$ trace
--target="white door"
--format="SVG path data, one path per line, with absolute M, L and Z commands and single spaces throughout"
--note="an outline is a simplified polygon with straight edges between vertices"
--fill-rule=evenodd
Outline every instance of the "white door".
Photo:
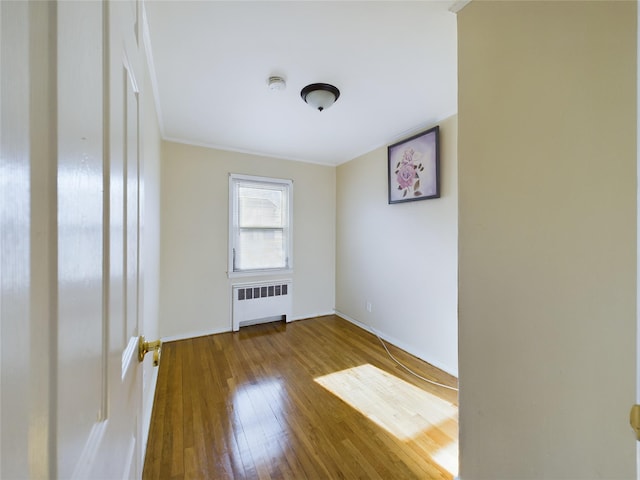
M 137 54 L 137 2 L 59 2 L 58 7 L 58 104 L 68 109 L 58 117 L 59 155 L 59 177 L 71 177 L 70 186 L 58 181 L 59 265 L 59 397 L 58 422 L 59 473 L 62 478 L 139 478 L 141 474 L 140 435 L 142 382 L 137 356 L 140 296 L 139 291 L 139 171 L 138 89 L 136 84 Z M 67 277 L 75 276 L 74 281 L 67 285 Z M 64 149 L 68 142 L 71 155 Z
M 108 225 L 105 221 L 104 194 L 106 185 L 104 176 L 105 155 L 103 91 L 106 85 L 103 76 L 103 10 L 100 2 L 60 2 L 57 6 L 57 124 L 58 178 L 57 182 L 58 274 L 57 382 L 57 427 L 56 438 L 59 478 L 88 478 L 96 453 L 95 445 L 99 445 L 110 423 L 108 393 L 111 386 L 107 380 L 106 327 L 108 312 L 104 307 L 106 266 L 104 260 L 109 250 L 103 233 Z
M 0 2 L 0 219 L 0 478 L 40 478 L 53 477 L 51 415 L 53 404 L 51 385 L 53 349 L 50 332 L 56 321 L 56 306 L 52 291 L 56 273 L 51 251 L 55 246 L 55 232 L 52 228 L 55 216 L 55 154 L 52 150 L 53 128 L 52 109 L 48 102 L 52 80 L 48 63 L 52 13 L 49 3 Z
M 109 348 L 108 377 L 112 419 L 113 423 L 102 446 L 97 471 L 102 473 L 111 471 L 120 478 L 140 478 L 142 471 L 141 436 L 142 408 L 142 370 L 137 360 L 139 328 L 141 315 L 140 274 L 140 198 L 139 91 L 137 82 L 139 65 L 137 30 L 139 25 L 137 1 L 108 2 L 109 46 L 109 138 L 110 229 L 109 322 Z M 113 463 L 124 460 L 125 464 L 115 468 Z
M 0 240 L 2 247 L 0 257 L 0 478 L 139 478 L 141 474 L 141 370 L 137 358 L 138 323 L 140 316 L 140 177 L 138 89 L 138 5 L 135 1 L 109 2 L 0 2 L 1 38 L 2 162 L 0 166 Z

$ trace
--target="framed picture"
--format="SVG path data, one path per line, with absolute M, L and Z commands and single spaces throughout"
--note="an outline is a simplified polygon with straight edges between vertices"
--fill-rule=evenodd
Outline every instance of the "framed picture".
M 389 204 L 435 198 L 440 198 L 439 159 L 439 125 L 388 147 L 388 182 Z

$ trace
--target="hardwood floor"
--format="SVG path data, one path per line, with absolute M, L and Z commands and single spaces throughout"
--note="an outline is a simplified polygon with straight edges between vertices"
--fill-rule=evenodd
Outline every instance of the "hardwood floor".
M 431 385 L 409 374 L 389 358 L 375 336 L 336 316 L 328 316 L 288 323 L 283 322 L 244 327 L 239 332 L 214 335 L 164 344 L 143 475 L 144 480 L 183 478 L 216 479 L 368 479 L 453 478 L 457 473 L 458 439 L 457 392 Z M 448 385 L 456 386 L 456 379 L 394 347 L 388 346 L 393 355 L 420 375 Z

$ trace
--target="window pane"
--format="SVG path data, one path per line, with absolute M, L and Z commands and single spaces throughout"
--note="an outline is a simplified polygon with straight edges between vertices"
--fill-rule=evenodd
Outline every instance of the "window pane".
M 240 272 L 288 270 L 291 268 L 291 223 L 292 181 L 232 174 L 230 178 L 230 253 L 230 272 Z
M 279 189 L 275 189 L 241 185 L 238 187 L 239 201 L 239 225 L 241 228 L 260 227 L 270 227 L 281 228 L 284 226 L 283 191 Z
M 239 248 L 236 252 L 236 261 L 235 266 L 236 270 L 266 269 L 275 268 L 286 268 L 285 237 L 284 233 L 282 229 L 240 229 L 239 234 Z

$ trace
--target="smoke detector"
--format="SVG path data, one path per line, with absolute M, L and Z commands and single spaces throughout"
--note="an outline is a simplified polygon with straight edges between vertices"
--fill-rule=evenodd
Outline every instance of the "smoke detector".
M 277 76 L 271 76 L 268 80 L 268 86 L 270 90 L 274 91 L 278 91 L 283 90 L 286 88 L 286 84 L 285 80 L 281 77 Z

